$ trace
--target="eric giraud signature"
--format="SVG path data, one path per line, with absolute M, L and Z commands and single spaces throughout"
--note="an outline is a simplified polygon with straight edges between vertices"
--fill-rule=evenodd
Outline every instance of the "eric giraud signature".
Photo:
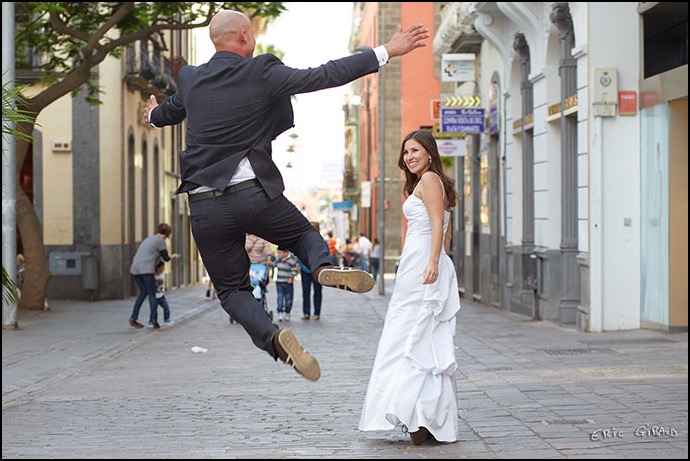
M 652 438 L 669 437 L 677 437 L 679 432 L 673 427 L 666 427 L 658 425 L 647 424 L 636 427 L 632 432 L 635 437 L 643 438 L 654 437 Z M 612 428 L 599 429 L 595 430 L 590 436 L 590 440 L 594 441 L 612 439 L 624 438 L 626 434 L 624 430 L 611 427 Z

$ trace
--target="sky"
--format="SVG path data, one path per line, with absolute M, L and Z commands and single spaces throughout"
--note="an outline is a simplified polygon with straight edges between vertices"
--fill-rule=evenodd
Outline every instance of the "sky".
M 293 100 L 295 119 L 295 128 L 282 134 L 273 142 L 273 158 L 283 175 L 287 189 L 299 186 L 317 187 L 323 182 L 342 181 L 340 176 L 332 177 L 333 171 L 339 175 L 342 171 L 344 151 L 344 114 L 342 110 L 343 98 L 347 91 L 347 86 L 298 95 Z M 272 45 L 284 53 L 282 60 L 288 67 L 299 68 L 317 67 L 327 62 L 350 54 L 348 47 L 352 21 L 352 2 L 318 2 L 314 3 L 296 2 L 286 2 L 287 11 L 270 24 L 266 35 L 256 39 L 265 46 Z M 294 140 L 288 136 L 293 132 L 298 135 L 295 152 L 291 154 L 286 150 Z M 206 49 L 199 56 L 199 63 L 206 62 L 213 52 L 212 46 L 210 50 Z M 198 38 L 201 49 L 202 40 L 208 40 L 208 30 L 202 30 L 203 38 Z M 292 164 L 293 168 L 286 168 L 288 162 Z

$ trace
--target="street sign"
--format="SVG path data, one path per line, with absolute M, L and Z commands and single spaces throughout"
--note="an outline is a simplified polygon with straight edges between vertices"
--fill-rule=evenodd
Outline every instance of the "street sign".
M 447 108 L 457 107 L 470 108 L 477 107 L 481 106 L 481 98 L 478 96 L 452 95 L 444 95 L 442 107 Z
M 441 156 L 455 157 L 466 156 L 466 147 L 467 143 L 466 138 L 457 138 L 453 139 L 437 139 L 437 145 Z
M 360 199 L 360 206 L 363 208 L 371 208 L 371 181 L 360 181 L 360 190 L 361 194 Z
M 441 108 L 441 133 L 480 133 L 484 131 L 484 108 L 460 108 L 456 109 L 452 108 Z
M 344 200 L 346 201 L 334 202 L 332 203 L 332 207 L 334 211 L 341 210 L 345 211 L 349 211 L 353 209 L 354 203 L 353 201 L 349 200 Z
M 454 82 L 475 81 L 475 54 L 469 53 L 461 53 L 459 54 L 442 54 L 441 71 L 442 82 Z
M 439 120 L 440 118 L 440 110 L 442 103 L 440 99 L 438 100 L 431 100 L 430 103 L 430 111 L 431 119 L 434 120 Z
M 434 138 L 438 140 L 443 139 L 454 139 L 466 137 L 466 133 L 442 133 L 440 123 L 434 123 L 431 131 L 434 136 Z

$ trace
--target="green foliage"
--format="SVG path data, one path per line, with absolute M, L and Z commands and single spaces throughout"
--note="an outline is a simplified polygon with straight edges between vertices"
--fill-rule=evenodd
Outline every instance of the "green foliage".
M 10 143 L 12 137 L 32 142 L 33 138 L 27 134 L 17 131 L 14 127 L 16 123 L 23 122 L 34 123 L 34 117 L 30 113 L 16 108 L 18 102 L 24 101 L 22 94 L 24 87 L 13 86 L 15 82 L 9 81 L 2 85 L 2 133 L 3 139 Z M 4 266 L 2 268 L 2 285 L 3 301 L 10 303 L 17 303 L 19 298 L 19 290 L 15 281 L 10 278 Z
M 9 142 L 9 138 L 12 137 L 31 142 L 34 140 L 30 136 L 14 129 L 15 124 L 22 122 L 34 123 L 35 117 L 31 113 L 17 108 L 17 103 L 22 103 L 24 99 L 22 94 L 26 86 L 13 86 L 14 82 L 10 81 L 3 84 L 2 91 L 2 137 Z
M 286 10 L 284 2 L 15 2 L 16 39 L 16 68 L 21 69 L 34 69 L 38 65 L 43 72 L 41 83 L 48 86 L 58 83 L 68 74 L 78 71 L 81 78 L 89 83 L 87 100 L 93 103 L 98 101 L 98 89 L 90 83 L 88 70 L 102 62 L 105 56 L 119 57 L 125 46 L 138 40 L 149 39 L 161 50 L 168 50 L 162 33 L 169 30 L 188 30 L 207 26 L 214 12 L 226 9 L 241 11 L 251 17 L 273 19 Z M 38 62 L 32 61 L 32 56 L 41 56 Z
M 276 56 L 282 60 L 285 53 L 281 50 L 277 48 L 273 44 L 265 45 L 262 43 L 257 43 L 255 55 L 265 54 L 268 53 L 272 54 Z
M 452 170 L 454 163 L 454 157 L 444 156 L 442 156 L 441 159 L 445 170 Z
M 4 266 L 2 268 L 2 285 L 3 301 L 12 304 L 18 302 L 19 298 L 19 289 L 15 281 L 11 279 Z

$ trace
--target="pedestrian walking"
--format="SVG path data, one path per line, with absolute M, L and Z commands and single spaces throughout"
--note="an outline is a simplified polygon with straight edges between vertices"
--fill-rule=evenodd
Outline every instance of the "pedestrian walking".
M 273 256 L 269 242 L 262 238 L 252 234 L 246 234 L 245 249 L 249 257 L 250 263 L 255 264 L 265 264 L 269 269 L 272 264 Z
M 337 244 L 336 240 L 332 231 L 328 231 L 326 240 L 330 255 L 335 255 L 338 253 L 337 248 Z
M 164 277 L 165 262 L 161 259 L 156 265 L 155 271 L 156 289 L 156 299 L 157 305 L 162 307 L 164 312 L 164 324 L 170 326 L 174 325 L 174 320 L 172 319 L 169 304 L 165 296 L 165 275 Z M 148 327 L 153 328 L 153 324 L 149 323 Z
M 445 173 L 434 137 L 427 130 L 412 131 L 404 138 L 398 162 L 405 175 L 403 212 L 408 225 L 393 292 L 388 307 L 358 427 L 363 431 L 391 430 L 400 424 L 404 431 L 409 433 L 414 444 L 419 445 L 430 439 L 442 442 L 456 441 L 458 433 L 458 413 L 455 372 L 457 368 L 454 343 L 456 324 L 456 314 L 460 308 L 458 285 L 453 262 L 447 254 L 450 246 L 450 211 L 457 199 L 453 180 Z
M 381 253 L 381 247 L 380 242 L 378 238 L 374 238 L 371 251 L 370 258 L 372 274 L 374 281 L 377 281 L 378 275 L 380 269 Z
M 207 283 L 206 297 L 215 300 L 217 296 L 216 291 L 210 278 L 209 279 Z
M 19 296 L 20 296 L 23 289 L 23 286 L 26 269 L 25 257 L 20 252 L 16 257 L 16 263 L 17 285 Z
M 289 321 L 294 299 L 294 281 L 299 268 L 296 257 L 285 249 L 279 247 L 277 257 L 275 262 L 276 274 L 277 303 L 278 321 Z
M 139 290 L 139 294 L 135 301 L 129 321 L 130 326 L 143 329 L 144 325 L 138 322 L 139 311 L 144 300 L 148 297 L 150 312 L 148 324 L 155 329 L 160 328 L 157 319 L 156 284 L 155 277 L 155 267 L 158 260 L 168 261 L 181 258 L 178 253 L 168 254 L 165 240 L 172 236 L 172 228 L 166 223 L 161 223 L 157 226 L 156 234 L 148 237 L 142 241 L 137 250 L 130 267 L 130 272 Z
M 301 260 L 298 260 L 302 289 L 303 311 L 302 320 L 319 320 L 320 316 L 322 301 L 322 285 L 314 278 L 310 268 L 304 264 Z M 320 230 L 320 224 L 314 220 L 312 224 L 317 231 Z M 313 314 L 311 312 L 311 298 L 312 288 L 313 290 L 313 303 L 314 307 Z M 324 243 L 328 246 L 328 240 L 324 239 Z
M 367 272 L 371 272 L 370 267 L 370 256 L 372 248 L 372 243 L 369 239 L 364 233 L 360 233 L 358 244 L 361 256 L 361 268 Z
M 365 293 L 373 288 L 373 279 L 366 271 L 342 269 L 324 247 L 322 238 L 296 206 L 283 196 L 284 182 L 272 158 L 271 140 L 295 125 L 290 96 L 340 86 L 376 71 L 390 59 L 426 45 L 429 30 L 420 24 L 398 30 L 386 44 L 367 51 L 331 61 L 315 68 L 299 69 L 287 67 L 273 54 L 264 54 L 253 57 L 256 41 L 250 17 L 237 11 L 225 10 L 217 13 L 210 21 L 209 30 L 216 52 L 206 65 L 182 67 L 177 76 L 177 91 L 160 106 L 153 95 L 144 109 L 144 121 L 155 127 L 178 124 L 187 118 L 186 149 L 180 153 L 181 183 L 177 193 L 188 192 L 193 235 L 224 309 L 245 328 L 255 345 L 273 357 L 289 364 L 308 379 L 317 381 L 320 376 L 318 361 L 303 349 L 292 332 L 274 325 L 252 295 L 249 274 L 249 259 L 243 249 L 246 233 L 252 233 L 290 251 L 309 266 L 320 284 Z

